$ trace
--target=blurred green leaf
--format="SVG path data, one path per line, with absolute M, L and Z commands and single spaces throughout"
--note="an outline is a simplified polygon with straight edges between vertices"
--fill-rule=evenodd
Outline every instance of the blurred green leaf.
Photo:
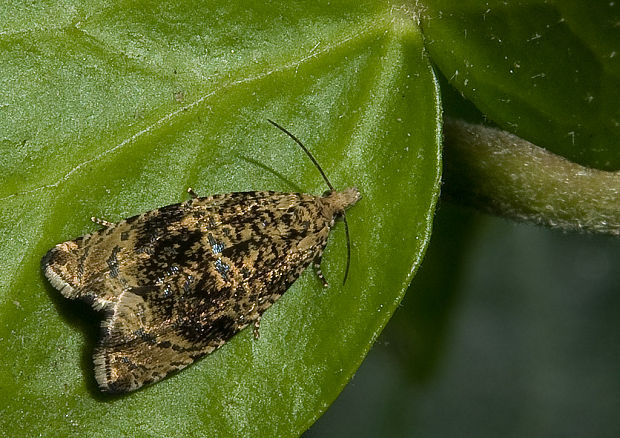
M 414 22 L 406 11 L 371 1 L 331 2 L 88 2 L 58 2 L 51 5 L 4 3 L 0 10 L 0 140 L 0 217 L 0 353 L 0 429 L 14 436 L 189 436 L 295 436 L 307 428 L 335 398 L 356 369 L 404 293 L 428 241 L 440 174 L 439 141 L 440 117 L 437 86 Z M 90 357 L 100 317 L 85 306 L 62 299 L 40 274 L 39 259 L 52 245 L 96 229 L 89 219 L 93 215 L 113 221 L 185 199 L 184 190 L 191 185 L 200 195 L 260 189 L 321 193 L 325 188 L 320 176 L 296 146 L 266 122 L 267 117 L 283 124 L 308 145 L 338 189 L 356 185 L 364 197 L 348 214 L 353 242 L 352 267 L 346 287 L 340 287 L 345 261 L 344 231 L 336 226 L 324 257 L 323 269 L 332 286 L 326 292 L 310 270 L 264 315 L 258 342 L 247 329 L 220 350 L 167 380 L 125 397 L 103 397 L 94 386 Z
M 549 2 L 540 0 L 523 2 L 426 0 L 421 7 L 421 22 L 426 44 L 433 61 L 452 84 L 477 106 L 488 118 L 504 129 L 580 164 L 607 170 L 620 170 L 620 89 L 619 85 L 620 73 L 620 6 L 614 2 L 585 2 L 576 0 Z

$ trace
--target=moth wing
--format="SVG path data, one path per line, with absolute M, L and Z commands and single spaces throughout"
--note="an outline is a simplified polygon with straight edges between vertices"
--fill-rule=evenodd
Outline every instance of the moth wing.
M 65 297 L 92 300 L 94 309 L 103 309 L 106 315 L 102 325 L 103 333 L 94 354 L 95 376 L 102 390 L 110 392 L 127 392 L 161 379 L 171 372 L 184 368 L 197 358 L 214 350 L 262 314 L 288 287 L 311 261 L 320 256 L 329 232 L 328 218 L 322 218 L 315 196 L 266 192 L 246 192 L 195 199 L 186 203 L 168 206 L 120 222 L 113 226 L 56 246 L 42 260 L 44 271 L 51 282 Z
M 72 299 L 83 299 L 90 302 L 97 311 L 117 302 L 121 294 L 129 288 L 143 286 L 137 282 L 143 281 L 138 271 L 146 266 L 160 243 L 159 239 L 168 233 L 168 240 L 175 238 L 176 234 L 167 231 L 166 226 L 177 223 L 186 212 L 183 204 L 176 204 L 150 211 L 119 222 L 108 227 L 55 246 L 42 258 L 41 266 L 50 283 L 66 297 Z
M 106 230 L 101 231 L 59 244 L 50 250 L 42 259 L 42 268 L 50 283 L 66 297 L 72 299 L 80 298 L 91 302 L 93 307 L 97 310 L 103 308 L 122 292 L 124 286 L 116 281 L 110 281 L 105 277 L 110 268 L 104 265 L 110 254 L 103 256 L 108 246 L 105 241 L 96 243 L 90 241 L 101 241 L 100 237 Z
M 230 264 L 213 265 L 230 251 L 232 246 L 245 247 L 244 251 L 238 251 L 236 255 L 246 257 L 245 266 L 253 271 L 250 276 L 258 272 L 269 273 L 274 265 L 273 252 L 264 257 L 255 248 L 263 250 L 278 249 L 297 251 L 295 246 L 304 234 L 311 238 L 317 230 L 293 230 L 294 225 L 307 223 L 314 217 L 296 218 L 295 208 L 302 200 L 305 206 L 315 206 L 315 198 L 305 195 L 263 192 L 246 192 L 202 198 L 153 210 L 119 222 L 109 227 L 55 246 L 42 259 L 42 268 L 52 285 L 66 297 L 72 299 L 80 298 L 91 302 L 96 311 L 118 302 L 120 294 L 130 288 L 156 284 L 164 277 L 175 274 L 171 269 L 191 263 L 215 267 L 217 271 L 215 277 L 227 282 L 225 270 Z M 300 265 L 293 260 L 299 253 L 292 255 L 287 265 L 300 271 L 308 265 L 309 259 Z M 276 239 L 284 243 L 278 246 L 274 245 Z
M 102 335 L 94 353 L 95 377 L 101 389 L 107 392 L 127 392 L 160 380 L 170 373 L 184 368 L 200 357 L 209 353 L 223 344 L 231 336 L 217 334 L 235 333 L 242 327 L 235 327 L 234 320 L 214 317 L 208 304 L 204 304 L 202 310 L 194 298 L 188 298 L 186 305 L 173 297 L 176 293 L 173 288 L 172 295 L 168 295 L 170 288 L 154 287 L 133 288 L 122 293 L 118 302 L 109 308 L 102 323 Z M 203 315 L 203 320 L 198 319 L 196 315 Z

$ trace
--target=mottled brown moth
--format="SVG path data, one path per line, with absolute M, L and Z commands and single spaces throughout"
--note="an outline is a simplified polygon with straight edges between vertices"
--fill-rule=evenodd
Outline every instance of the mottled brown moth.
M 231 193 L 199 198 L 190 188 L 191 199 L 144 213 L 115 223 L 93 218 L 103 229 L 57 245 L 42 258 L 42 269 L 52 285 L 68 298 L 86 300 L 96 310 L 104 313 L 99 340 L 94 352 L 95 379 L 102 391 L 113 393 L 129 392 L 162 379 L 170 373 L 184 368 L 200 357 L 220 347 L 241 330 L 252 323 L 257 338 L 261 316 L 289 287 L 312 262 L 325 287 L 327 283 L 320 269 L 321 257 L 334 221 L 341 216 L 345 222 L 348 255 L 350 246 L 345 210 L 361 199 L 357 188 L 336 191 L 313 156 L 295 136 L 274 122 L 270 122 L 292 138 L 304 151 L 318 169 L 330 189 L 323 196 L 267 191 Z M 348 256 L 345 278 L 349 267 Z

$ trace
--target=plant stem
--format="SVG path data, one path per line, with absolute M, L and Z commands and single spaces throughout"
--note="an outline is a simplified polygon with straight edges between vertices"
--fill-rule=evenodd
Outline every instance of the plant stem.
M 518 220 L 533 222 L 554 228 L 620 235 L 620 172 L 609 172 L 588 168 L 578 165 L 505 131 L 452 119 L 446 119 L 444 123 L 444 193 L 449 199 L 468 204 L 491 213 Z

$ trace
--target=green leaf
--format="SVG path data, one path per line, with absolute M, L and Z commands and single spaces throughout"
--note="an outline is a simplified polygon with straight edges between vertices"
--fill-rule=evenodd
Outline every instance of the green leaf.
M 423 2 L 421 21 L 426 43 L 433 60 L 448 80 L 479 108 L 491 120 L 503 128 L 551 151 L 583 165 L 608 170 L 620 170 L 620 89 L 618 85 L 620 77 L 620 5 L 615 2 L 586 2 L 575 0 L 551 2 L 535 0 L 525 2 L 428 0 Z
M 106 6 L 65 2 L 39 6 L 1 6 L 0 118 L 2 178 L 0 182 L 0 349 L 0 428 L 16 436 L 190 436 L 296 436 L 323 412 L 349 380 L 402 297 L 427 245 L 438 190 L 440 113 L 436 81 L 424 52 L 421 36 L 407 11 L 372 2 L 188 2 L 105 2 Z M 293 142 L 266 122 L 269 117 L 291 130 L 312 150 L 337 189 L 357 185 L 364 198 L 348 212 L 353 247 L 351 271 L 345 288 L 341 284 L 346 257 L 343 226 L 335 226 L 323 262 L 323 270 L 331 285 L 326 291 L 309 269 L 263 317 L 260 340 L 254 340 L 250 329 L 242 332 L 220 350 L 162 382 L 123 397 L 104 397 L 95 389 L 91 356 L 100 317 L 86 306 L 66 300 L 46 282 L 39 269 L 39 260 L 52 245 L 96 229 L 88 218 L 96 216 L 113 221 L 185 199 L 188 185 L 201 195 L 261 189 L 321 193 L 326 189 L 316 170 Z

